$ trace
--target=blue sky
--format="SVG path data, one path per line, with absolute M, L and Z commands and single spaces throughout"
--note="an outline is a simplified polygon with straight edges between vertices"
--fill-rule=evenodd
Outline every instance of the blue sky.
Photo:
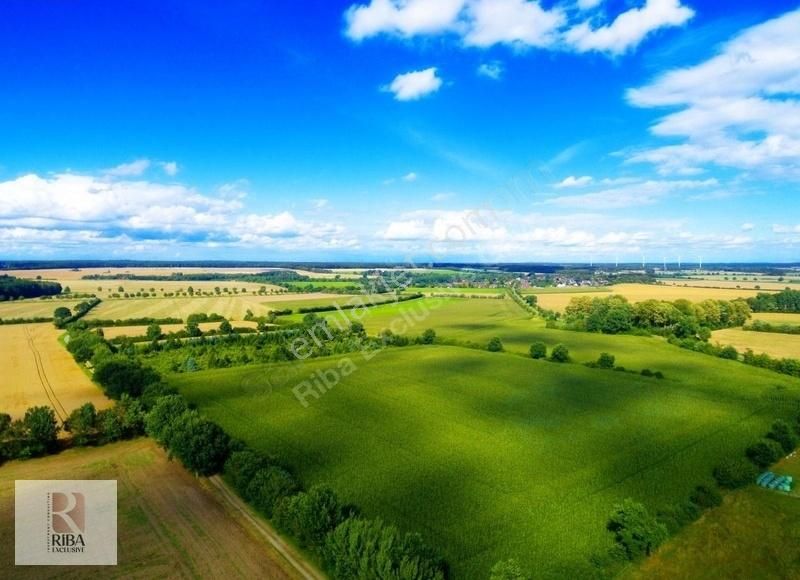
M 800 7 L 797 2 L 716 2 L 691 0 L 376 0 L 296 2 L 37 2 L 10 0 L 0 8 L 0 255 L 4 258 L 107 258 L 582 261 L 690 259 L 700 256 L 709 261 L 800 260 L 800 66 Z

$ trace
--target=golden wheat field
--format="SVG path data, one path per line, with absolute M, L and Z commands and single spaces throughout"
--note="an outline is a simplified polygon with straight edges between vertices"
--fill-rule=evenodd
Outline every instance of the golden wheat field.
M 148 325 L 132 325 L 130 326 L 104 327 L 103 334 L 106 339 L 110 339 L 117 338 L 121 336 L 134 337 L 144 336 L 148 330 Z M 172 332 L 176 332 L 186 328 L 185 324 L 160 324 L 161 332 L 165 334 Z M 232 320 L 231 325 L 236 328 L 256 328 L 258 324 L 254 321 Z M 201 331 L 205 332 L 219 328 L 221 322 L 207 322 L 198 324 Z
M 72 309 L 81 300 L 56 300 L 28 299 L 26 300 L 6 301 L 0 302 L 0 319 L 31 318 L 43 317 L 44 318 L 51 318 L 55 309 L 62 306 Z
M 16 418 L 22 416 L 27 408 L 38 405 L 52 406 L 62 420 L 74 409 L 87 402 L 93 402 L 98 409 L 109 407 L 110 402 L 58 341 L 61 332 L 48 323 L 0 326 L 0 350 L 3 354 L 3 374 L 0 383 L 0 412 L 5 412 Z
M 792 282 L 786 281 L 780 282 L 773 278 L 769 278 L 764 280 L 748 278 L 747 280 L 741 279 L 736 280 L 720 278 L 706 278 L 702 279 L 663 279 L 662 283 L 666 285 L 673 286 L 704 287 L 713 288 L 763 290 L 782 290 L 788 287 L 796 289 L 800 288 L 793 280 Z
M 243 295 L 202 297 L 113 299 L 104 301 L 87 314 L 88 319 L 109 319 L 113 320 L 145 317 L 158 318 L 173 317 L 185 319 L 191 314 L 202 313 L 217 313 L 230 320 L 243 320 L 249 309 L 255 316 L 263 316 L 274 310 L 283 308 L 282 304 L 288 302 L 296 303 L 307 300 L 315 300 L 331 298 L 346 300 L 348 296 L 336 294 L 312 293 L 314 294 L 284 294 L 269 296 Z
M 752 320 L 756 320 L 770 323 L 771 324 L 787 324 L 800 326 L 800 314 L 792 313 L 753 313 Z
M 757 353 L 765 353 L 772 356 L 782 358 L 800 358 L 800 335 L 748 331 L 740 329 L 725 329 L 712 332 L 712 341 L 724 345 L 731 345 L 741 352 L 750 349 Z
M 538 294 L 538 304 L 546 309 L 561 311 L 566 307 L 573 298 L 584 296 L 591 298 L 605 297 L 614 294 L 621 295 L 634 303 L 652 299 L 671 301 L 684 299 L 695 302 L 707 299 L 719 299 L 730 300 L 754 296 L 759 292 L 755 290 L 725 289 L 692 287 L 683 287 L 660 285 L 638 284 L 620 284 L 611 287 L 609 293 L 566 291 L 562 293 L 554 293 L 550 292 Z

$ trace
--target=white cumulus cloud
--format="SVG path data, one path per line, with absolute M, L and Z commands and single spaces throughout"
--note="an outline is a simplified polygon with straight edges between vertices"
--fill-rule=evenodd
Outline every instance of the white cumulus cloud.
M 393 93 L 396 100 L 401 101 L 405 101 L 416 100 L 436 92 L 442 85 L 442 79 L 438 76 L 436 67 L 431 67 L 423 70 L 414 71 L 397 75 L 394 79 L 388 86 L 384 86 L 383 90 Z

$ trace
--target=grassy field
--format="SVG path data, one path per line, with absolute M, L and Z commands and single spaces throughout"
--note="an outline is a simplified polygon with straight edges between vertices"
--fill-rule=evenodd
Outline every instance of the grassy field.
M 624 296 L 633 303 L 651 299 L 671 301 L 679 299 L 684 299 L 695 302 L 707 299 L 719 299 L 730 300 L 754 296 L 759 292 L 755 290 L 744 290 L 673 286 L 640 284 L 619 284 L 610 288 L 611 293 Z M 596 292 L 566 292 L 538 293 L 539 295 L 538 304 L 544 308 L 559 311 L 563 311 L 570 301 L 577 296 L 597 297 Z
M 190 298 L 154 298 L 105 300 L 88 314 L 86 318 L 105 319 L 122 319 L 146 317 L 160 318 L 167 317 L 177 317 L 185 320 L 188 315 L 196 313 L 216 313 L 232 320 L 243 320 L 248 309 L 256 316 L 265 316 L 272 310 L 296 306 L 300 303 L 311 303 L 318 301 L 346 300 L 341 294 L 316 294 L 287 294 L 271 296 L 259 296 L 248 294 L 233 296 L 198 297 Z
M 762 489 L 756 485 L 728 494 L 722 506 L 706 513 L 700 521 L 688 527 L 662 547 L 638 568 L 622 576 L 627 580 L 669 580 L 677 578 L 692 578 L 700 580 L 716 580 L 720 578 L 739 578 L 780 579 L 797 578 L 800 565 L 800 496 L 796 490 L 790 495 Z M 796 454 L 772 468 L 774 472 L 793 475 L 795 481 L 800 480 L 800 455 Z
M 800 395 L 800 381 L 736 363 L 678 349 L 661 341 L 631 337 L 605 337 L 575 333 L 571 333 L 576 351 L 587 352 L 599 346 L 593 339 L 631 339 L 605 342 L 602 349 L 618 353 L 626 366 L 663 370 L 668 378 L 663 381 L 573 365 L 559 365 L 514 355 L 443 346 L 388 349 L 367 363 L 357 354 L 351 356 L 358 369 L 305 409 L 294 397 L 291 389 L 314 373 L 337 367 L 337 358 L 265 367 L 244 367 L 173 376 L 169 380 L 233 435 L 282 458 L 308 483 L 329 482 L 345 499 L 362 507 L 367 515 L 384 517 L 409 530 L 418 530 L 446 556 L 458 578 L 485 577 L 494 561 L 514 556 L 541 578 L 583 574 L 588 555 L 609 545 L 604 521 L 614 503 L 630 495 L 655 509 L 686 498 L 694 485 L 708 480 L 712 466 L 725 457 L 737 455 Z M 513 324 L 507 330 L 494 329 L 495 334 L 524 332 Z M 625 350 L 637 341 L 643 344 L 636 351 Z M 507 316 L 505 321 L 531 323 Z M 451 301 L 463 305 L 482 301 Z M 558 332 L 541 328 L 532 333 Z M 504 326 L 501 315 L 494 326 Z
M 52 317 L 55 309 L 62 306 L 72 309 L 81 300 L 26 299 L 28 300 L 6 301 L 0 302 L 0 319 L 29 318 L 44 317 L 48 318 Z
M 338 280 L 330 279 L 330 280 L 310 282 L 308 281 L 297 281 L 287 282 L 286 285 L 292 289 L 305 288 L 309 286 L 316 288 L 345 288 L 354 286 L 361 287 L 361 285 L 358 279 L 342 280 Z
M 0 350 L 3 362 L 3 375 L 0 384 L 0 412 L 5 412 L 16 418 L 21 417 L 27 408 L 37 405 L 50 405 L 62 419 L 74 409 L 87 402 L 93 402 L 97 408 L 107 408 L 111 403 L 88 377 L 58 341 L 61 332 L 48 323 L 0 326 Z
M 749 331 L 736 328 L 713 331 L 711 340 L 724 345 L 731 345 L 741 352 L 749 348 L 757 353 L 765 353 L 775 357 L 800 358 L 800 335 Z
M 294 578 L 285 569 L 281 559 L 250 525 L 234 516 L 208 483 L 192 476 L 147 438 L 95 448 L 74 449 L 46 458 L 9 463 L 0 467 L 0 536 L 7 539 L 0 544 L 0 577 L 25 579 L 160 578 L 217 578 L 236 579 L 267 578 L 279 580 Z M 118 483 L 118 566 L 112 568 L 92 566 L 14 566 L 14 482 L 21 479 L 115 479 Z

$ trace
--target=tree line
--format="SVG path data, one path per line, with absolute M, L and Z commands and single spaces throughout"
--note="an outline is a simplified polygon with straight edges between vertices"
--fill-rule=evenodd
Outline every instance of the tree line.
M 786 289 L 776 293 L 760 293 L 753 297 L 746 299 L 753 312 L 771 312 L 800 313 L 800 291 L 796 290 Z
M 19 278 L 8 275 L 0 275 L 0 301 L 12 300 L 26 298 L 34 298 L 44 296 L 54 296 L 62 293 L 62 287 L 59 283 L 46 281 Z

